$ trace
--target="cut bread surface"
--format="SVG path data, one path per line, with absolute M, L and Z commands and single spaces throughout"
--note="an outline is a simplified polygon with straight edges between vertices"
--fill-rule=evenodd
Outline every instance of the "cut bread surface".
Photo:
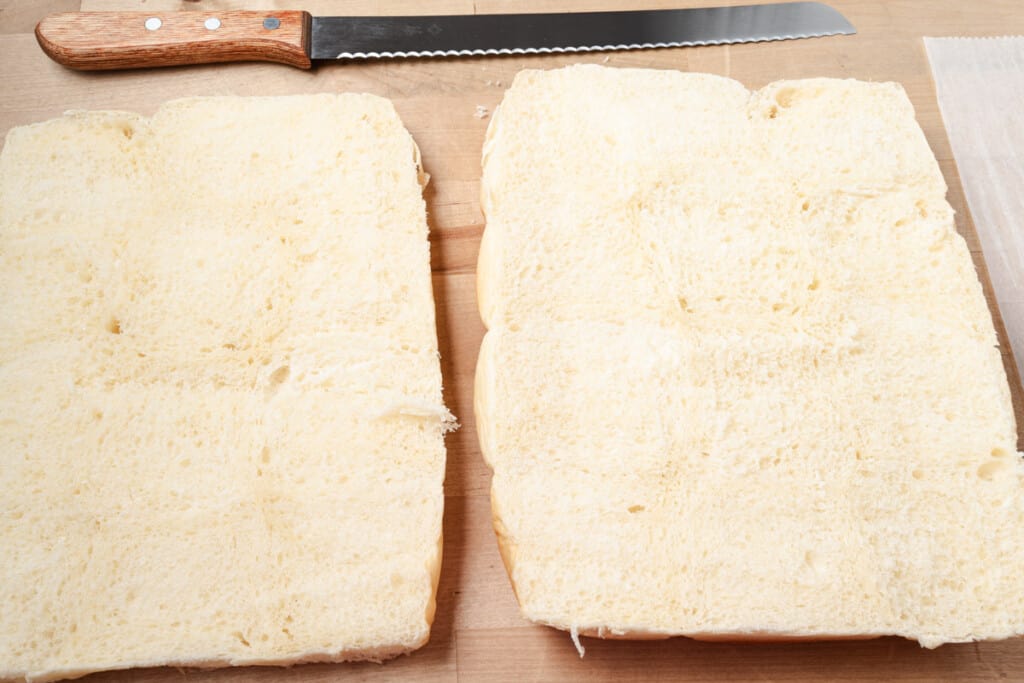
M 167 102 L 151 119 L 124 112 L 73 112 L 51 121 L 10 131 L 0 162 L 0 548 L 0 677 L 44 681 L 107 669 L 160 665 L 276 664 L 386 658 L 420 647 L 428 639 L 440 563 L 445 410 L 443 405 L 418 151 L 389 101 L 364 94 L 269 98 L 201 98 Z
M 613 637 L 689 635 L 702 638 L 849 637 L 898 634 L 926 644 L 1006 637 L 1024 632 L 1021 582 L 1015 570 L 1024 560 L 1024 481 L 1010 398 L 991 318 L 965 242 L 956 232 L 942 175 L 899 85 L 827 79 L 777 82 L 752 93 L 733 80 L 709 75 L 580 66 L 520 73 L 491 122 L 485 147 L 482 201 L 487 217 L 478 271 L 481 315 L 488 328 L 478 360 L 475 405 L 482 450 L 493 471 L 492 502 L 500 546 L 525 617 L 577 633 Z

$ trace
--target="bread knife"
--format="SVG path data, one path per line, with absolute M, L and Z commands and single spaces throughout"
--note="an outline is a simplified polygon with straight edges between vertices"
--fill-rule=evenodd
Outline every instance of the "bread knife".
M 496 55 L 576 52 L 676 47 L 782 40 L 856 33 L 854 28 L 837 10 L 818 2 L 787 2 L 771 4 L 705 8 L 567 13 L 377 17 L 313 17 L 305 11 L 274 11 L 67 12 L 48 16 L 36 26 L 36 36 L 44 52 L 59 63 L 77 70 L 104 70 L 241 61 L 272 61 L 306 69 L 319 60 Z

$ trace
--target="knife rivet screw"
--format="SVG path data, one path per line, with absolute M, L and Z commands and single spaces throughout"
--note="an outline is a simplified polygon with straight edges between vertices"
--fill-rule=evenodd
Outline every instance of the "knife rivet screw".
M 205 20 L 204 25 L 206 29 L 211 30 L 216 30 L 220 28 L 221 22 L 218 18 L 214 17 L 210 17 Z
M 263 27 L 268 30 L 274 30 L 280 28 L 280 20 L 276 17 L 266 17 L 263 22 Z
M 150 31 L 156 31 L 162 26 L 162 22 L 160 18 L 156 17 L 150 17 L 146 19 L 144 24 L 146 29 Z

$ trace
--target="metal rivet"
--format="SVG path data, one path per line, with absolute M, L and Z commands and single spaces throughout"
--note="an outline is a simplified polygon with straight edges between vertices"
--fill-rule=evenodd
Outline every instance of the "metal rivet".
M 217 29 L 221 27 L 221 22 L 218 18 L 214 17 L 210 17 L 205 20 L 204 24 L 205 28 L 212 31 Z
M 268 30 L 274 30 L 279 28 L 281 23 L 279 19 L 275 17 L 266 17 L 263 22 L 263 27 Z
M 157 17 L 150 17 L 145 20 L 145 27 L 147 30 L 154 31 L 158 30 L 162 25 L 161 19 Z

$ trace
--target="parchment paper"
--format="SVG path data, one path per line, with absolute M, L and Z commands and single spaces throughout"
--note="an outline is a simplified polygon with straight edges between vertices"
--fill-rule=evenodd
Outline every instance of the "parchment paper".
M 926 38 L 924 42 L 935 82 L 941 112 L 990 274 L 998 305 L 1003 317 L 1019 371 L 1024 377 L 1024 37 L 980 38 Z

